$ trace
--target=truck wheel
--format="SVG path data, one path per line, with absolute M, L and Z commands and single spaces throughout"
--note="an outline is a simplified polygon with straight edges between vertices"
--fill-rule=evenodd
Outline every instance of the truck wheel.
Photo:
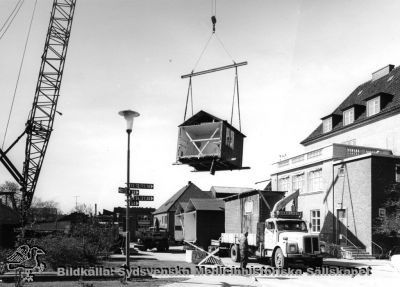
M 231 260 L 234 262 L 238 262 L 240 261 L 240 257 L 239 248 L 237 244 L 235 244 L 231 246 L 231 253 L 230 251 L 231 256 Z
M 273 263 L 274 267 L 279 268 L 286 268 L 287 266 L 287 261 L 281 249 L 279 248 L 277 248 L 274 254 L 274 258 Z

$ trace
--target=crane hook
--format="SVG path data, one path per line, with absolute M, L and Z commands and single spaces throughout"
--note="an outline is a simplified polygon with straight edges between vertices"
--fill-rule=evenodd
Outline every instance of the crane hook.
M 216 16 L 213 15 L 211 18 L 211 19 L 213 26 L 213 33 L 215 33 L 215 26 L 217 21 Z

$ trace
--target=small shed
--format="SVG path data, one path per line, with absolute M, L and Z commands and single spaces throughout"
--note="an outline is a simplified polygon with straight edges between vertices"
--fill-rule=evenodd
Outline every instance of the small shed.
M 266 219 L 270 218 L 270 213 L 276 202 L 277 202 L 284 197 L 284 192 L 276 191 L 254 190 L 255 189 L 222 199 L 225 201 L 225 233 L 232 234 L 237 234 L 239 235 L 247 231 L 249 234 L 248 240 L 250 245 L 257 245 L 255 244 L 263 239 L 261 238 L 256 238 L 257 234 L 263 235 L 263 232 L 258 234 L 257 230 L 258 228 L 262 229 Z
M 243 142 L 245 135 L 231 125 L 226 121 L 218 118 L 204 111 L 200 111 L 187 120 L 179 126 L 179 131 L 177 153 L 177 164 L 187 164 L 191 166 L 197 171 L 210 171 L 213 175 L 215 171 L 228 170 L 248 169 L 242 166 Z
M 174 237 L 175 241 L 180 242 L 182 242 L 184 239 L 183 231 L 184 217 L 184 213 L 187 206 L 188 202 L 180 202 L 175 212 L 175 226 Z
M 211 239 L 218 239 L 224 231 L 224 201 L 220 199 L 190 199 L 183 215 L 184 218 L 183 231 L 185 241 L 194 243 L 206 250 L 210 244 Z

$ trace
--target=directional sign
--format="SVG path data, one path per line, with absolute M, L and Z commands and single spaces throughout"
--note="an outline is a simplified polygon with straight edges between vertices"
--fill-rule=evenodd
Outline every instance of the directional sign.
M 129 188 L 142 189 L 154 189 L 154 184 L 142 183 L 129 183 Z
M 129 206 L 139 206 L 139 201 L 135 200 L 132 200 L 132 198 L 129 202 Z
M 130 189 L 129 192 L 130 195 L 139 195 L 139 190 L 135 189 Z M 119 193 L 124 193 L 124 194 L 126 193 L 126 189 L 128 188 L 123 187 L 119 187 L 118 190 Z
M 154 201 L 154 196 L 150 196 L 136 195 L 138 196 L 134 196 L 133 199 L 139 201 Z

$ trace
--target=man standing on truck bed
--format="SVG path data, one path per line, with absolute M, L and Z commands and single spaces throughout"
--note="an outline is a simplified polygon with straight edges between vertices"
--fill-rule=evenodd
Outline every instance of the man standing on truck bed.
M 240 267 L 242 268 L 246 268 L 248 260 L 248 239 L 247 241 L 248 232 L 246 231 L 242 236 L 239 243 L 240 247 Z

